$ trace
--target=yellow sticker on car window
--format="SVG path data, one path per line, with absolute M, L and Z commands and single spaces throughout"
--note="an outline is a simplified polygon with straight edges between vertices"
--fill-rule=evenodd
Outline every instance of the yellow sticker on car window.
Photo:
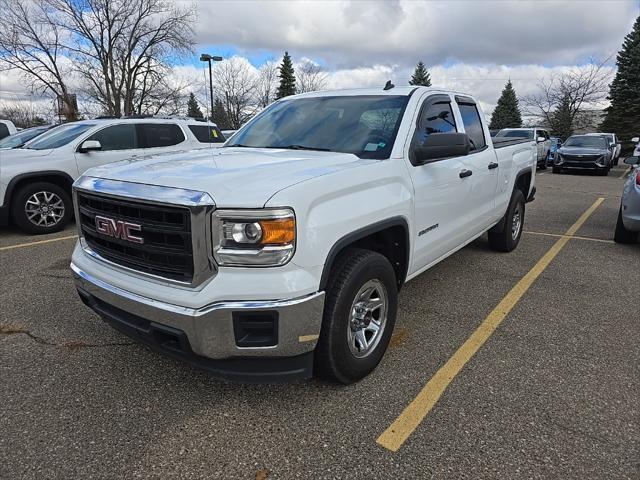
M 216 130 L 215 129 L 211 129 L 211 131 L 212 135 L 216 138 L 218 138 L 218 135 Z

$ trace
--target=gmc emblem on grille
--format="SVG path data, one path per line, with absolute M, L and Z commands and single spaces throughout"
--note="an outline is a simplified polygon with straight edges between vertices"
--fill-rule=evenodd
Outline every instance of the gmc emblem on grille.
M 96 231 L 104 235 L 140 244 L 144 243 L 144 239 L 131 233 L 134 231 L 141 232 L 141 225 L 96 215 L 95 218 L 95 223 Z

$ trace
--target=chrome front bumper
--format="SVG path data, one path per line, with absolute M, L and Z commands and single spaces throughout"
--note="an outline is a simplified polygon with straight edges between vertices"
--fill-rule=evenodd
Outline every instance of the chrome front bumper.
M 297 356 L 313 351 L 320 333 L 324 303 L 324 292 L 319 292 L 299 298 L 275 301 L 241 301 L 219 302 L 197 309 L 170 304 L 129 292 L 105 282 L 92 276 L 71 263 L 76 286 L 83 300 L 100 315 L 105 317 L 105 309 L 110 309 L 122 316 L 129 317 L 134 321 L 142 320 L 174 329 L 185 334 L 191 351 L 198 356 L 216 360 L 253 357 L 263 358 L 270 357 L 288 357 Z M 277 344 L 266 347 L 238 347 L 234 333 L 233 315 L 238 313 L 271 311 L 277 313 Z M 98 299 L 101 308 L 97 308 L 97 304 L 94 299 Z

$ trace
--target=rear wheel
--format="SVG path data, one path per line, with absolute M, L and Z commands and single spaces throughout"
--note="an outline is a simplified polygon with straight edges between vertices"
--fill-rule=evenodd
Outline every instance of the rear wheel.
M 622 207 L 620 207 L 614 236 L 614 241 L 618 243 L 627 244 L 638 242 L 639 232 L 633 232 L 626 229 L 623 222 L 622 215 Z
M 358 381 L 375 369 L 386 351 L 395 323 L 397 308 L 397 287 L 395 273 L 387 258 L 375 252 L 361 249 L 350 249 L 342 254 L 336 262 L 327 286 L 322 328 L 316 349 L 314 363 L 315 373 L 320 377 L 331 381 L 348 384 Z
M 521 190 L 515 189 L 513 193 L 506 213 L 502 220 L 488 232 L 489 244 L 493 250 L 504 252 L 510 252 L 516 248 L 520 240 L 524 224 L 525 212 L 525 201 L 524 196 Z
M 13 197 L 11 207 L 13 220 L 20 229 L 28 233 L 39 234 L 53 233 L 63 229 L 71 219 L 72 213 L 72 203 L 69 194 L 60 186 L 46 182 L 38 182 L 23 186 Z

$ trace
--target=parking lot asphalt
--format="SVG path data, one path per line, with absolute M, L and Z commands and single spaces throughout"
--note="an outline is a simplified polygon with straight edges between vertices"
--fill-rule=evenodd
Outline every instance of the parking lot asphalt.
M 612 241 L 623 182 L 621 165 L 607 177 L 539 172 L 537 199 L 526 207 L 525 233 L 517 250 L 509 254 L 492 253 L 483 237 L 407 284 L 401 292 L 398 320 L 390 348 L 375 373 L 348 388 L 312 381 L 281 385 L 244 385 L 219 382 L 206 373 L 149 351 L 108 327 L 78 300 L 68 268 L 75 227 L 48 237 L 29 237 L 10 229 L 0 233 L 0 478 L 216 478 L 224 479 L 353 478 L 640 478 L 640 316 L 638 308 L 640 245 L 618 245 Z M 604 199 L 510 309 L 498 327 L 452 379 L 435 404 L 394 453 L 376 441 L 498 305 L 599 197 Z

